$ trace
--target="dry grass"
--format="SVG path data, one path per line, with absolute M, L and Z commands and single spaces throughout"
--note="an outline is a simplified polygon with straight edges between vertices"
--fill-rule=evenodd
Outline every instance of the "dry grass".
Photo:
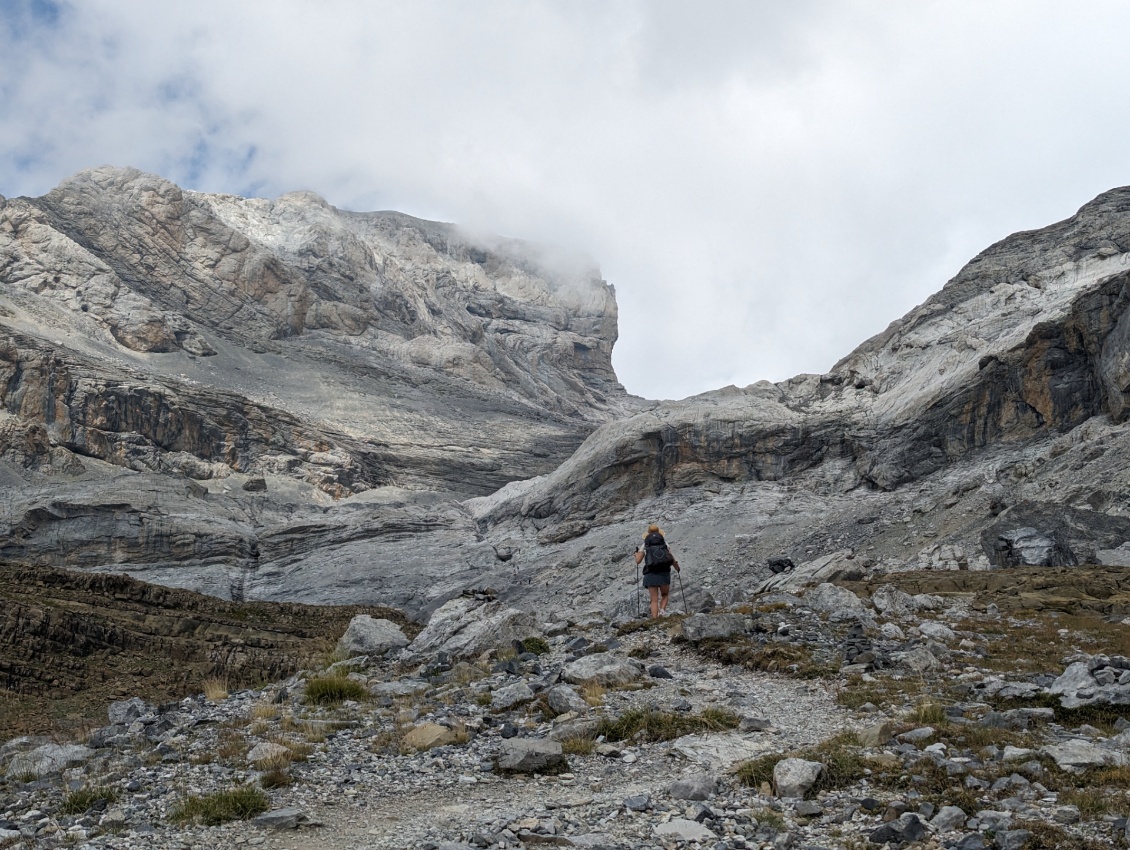
M 610 741 L 631 741 L 654 742 L 672 740 L 686 734 L 720 731 L 736 728 L 740 722 L 739 716 L 725 709 L 707 708 L 700 715 L 657 711 L 643 708 L 627 710 L 617 719 L 601 718 L 598 734 Z
M 1037 821 L 1020 821 L 1013 824 L 1013 829 L 1023 829 L 1031 832 L 1031 837 L 1025 846 L 1025 850 L 1111 850 L 1112 844 L 1108 841 L 1078 837 L 1070 834 L 1061 828 L 1053 824 Z
M 956 630 L 976 632 L 986 639 L 987 654 L 980 663 L 987 668 L 1006 672 L 1059 674 L 1063 668 L 1063 658 L 1076 652 L 1130 655 L 1130 632 L 1096 617 L 1083 614 L 1067 614 L 1054 611 L 1014 612 L 1008 619 L 992 620 L 973 618 L 956 624 Z
M 763 644 L 743 637 L 741 638 L 703 641 L 696 645 L 696 650 L 706 657 L 723 664 L 737 664 L 756 671 L 782 674 L 805 679 L 835 675 L 840 667 L 838 658 L 819 659 L 810 647 L 785 642 L 773 641 Z
M 106 786 L 89 786 L 84 788 L 68 793 L 64 799 L 60 808 L 60 812 L 65 815 L 79 815 L 84 813 L 97 803 L 101 801 L 112 803 L 118 800 L 119 795 L 116 789 Z
M 201 684 L 202 690 L 205 697 L 209 702 L 218 702 L 228 698 L 228 682 L 226 678 L 216 677 L 212 676 L 203 680 Z
M 563 753 L 567 755 L 588 755 L 592 753 L 596 745 L 595 739 L 582 736 L 576 736 L 561 741 L 562 749 Z
M 248 786 L 240 786 L 235 788 L 202 796 L 190 795 L 179 802 L 169 812 L 169 820 L 175 823 L 198 822 L 207 825 L 216 825 L 232 820 L 247 820 L 268 810 L 270 805 L 269 797 L 259 789 Z
M 604 699 L 607 693 L 607 688 L 598 682 L 593 681 L 587 683 L 581 687 L 580 694 L 586 703 L 592 707 L 597 707 L 603 705 Z
M 215 754 L 219 758 L 228 762 L 243 760 L 251 747 L 243 734 L 233 729 L 222 729 L 219 734 Z
M 259 720 L 270 721 L 278 718 L 281 712 L 278 706 L 274 704 L 265 702 L 260 702 L 251 707 L 250 716 L 252 720 Z
M 326 706 L 335 706 L 347 700 L 358 701 L 365 701 L 369 696 L 368 692 L 360 682 L 341 675 L 328 675 L 307 679 L 305 693 L 305 701 L 310 704 Z

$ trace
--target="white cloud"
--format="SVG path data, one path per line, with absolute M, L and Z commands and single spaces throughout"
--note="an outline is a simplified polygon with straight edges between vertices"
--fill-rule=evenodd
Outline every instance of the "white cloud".
M 1061 219 L 1099 192 L 1128 181 L 1124 141 L 1130 118 L 1119 106 L 1130 59 L 1120 42 L 1130 10 L 1122 3 L 980 2 L 617 2 L 355 2 L 344 0 L 156 4 L 142 0 L 84 0 L 63 6 L 54 24 L 29 14 L 36 3 L 0 0 L 4 21 L 21 21 L 18 33 L 0 31 L 0 192 L 39 194 L 73 171 L 105 162 L 137 165 L 198 189 L 269 194 L 312 188 L 338 205 L 356 209 L 388 208 L 585 250 L 597 259 L 620 296 L 621 338 L 614 361 L 628 389 L 651 397 L 676 397 L 718 386 L 823 369 L 935 290 L 972 255 L 1009 232 Z

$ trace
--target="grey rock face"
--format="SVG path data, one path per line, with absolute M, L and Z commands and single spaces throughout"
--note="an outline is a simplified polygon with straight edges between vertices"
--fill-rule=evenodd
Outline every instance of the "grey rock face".
M 116 725 L 128 724 L 141 717 L 155 712 L 155 707 L 138 697 L 112 702 L 108 708 L 109 724 Z
M 551 709 L 559 714 L 564 714 L 569 712 L 582 713 L 588 710 L 588 705 L 580 695 L 570 686 L 562 684 L 553 687 L 546 691 L 546 699 Z
M 345 632 L 338 642 L 338 649 L 350 655 L 379 655 L 391 649 L 406 647 L 410 642 L 397 625 L 388 620 L 375 618 L 368 615 L 357 615 L 351 621 Z
M 460 598 L 449 601 L 434 612 L 427 625 L 405 650 L 404 660 L 421 660 L 440 651 L 454 657 L 472 657 L 492 649 L 509 646 L 513 641 L 539 635 L 540 628 L 534 615 L 497 603 L 481 604 L 472 599 Z

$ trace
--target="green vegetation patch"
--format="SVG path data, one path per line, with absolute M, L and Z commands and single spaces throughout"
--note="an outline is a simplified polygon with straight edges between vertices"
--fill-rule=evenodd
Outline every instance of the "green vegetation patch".
M 616 719 L 602 718 L 597 732 L 609 741 L 637 740 L 644 742 L 658 742 L 671 740 L 688 734 L 723 731 L 737 728 L 742 718 L 727 709 L 708 708 L 697 714 L 658 711 L 644 708 L 627 710 Z
M 60 808 L 60 812 L 65 815 L 79 815 L 85 813 L 100 802 L 113 803 L 118 799 L 119 795 L 117 790 L 107 786 L 90 786 L 68 793 L 64 799 Z
M 323 676 L 308 679 L 306 684 L 305 699 L 307 703 L 318 705 L 336 705 L 347 700 L 362 701 L 368 698 L 369 694 L 363 685 L 358 681 L 342 676 Z
M 169 820 L 175 823 L 197 822 L 207 825 L 215 825 L 234 820 L 248 820 L 268 810 L 270 806 L 269 798 L 262 790 L 249 786 L 240 786 L 230 789 L 218 791 L 204 796 L 190 795 L 175 805 L 169 812 Z

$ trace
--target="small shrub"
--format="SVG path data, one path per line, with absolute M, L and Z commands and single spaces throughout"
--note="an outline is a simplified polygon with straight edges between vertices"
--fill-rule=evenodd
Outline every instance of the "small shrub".
M 524 639 L 521 641 L 526 652 L 542 655 L 550 652 L 550 645 L 544 638 L 535 636 Z
M 737 715 L 724 709 L 710 708 L 698 715 L 658 711 L 642 708 L 625 711 L 618 719 L 601 718 L 598 734 L 610 741 L 641 740 L 647 742 L 655 742 L 671 740 L 688 734 L 733 729 L 739 725 L 740 719 Z
M 909 719 L 920 724 L 938 724 L 946 722 L 948 718 L 945 712 L 944 706 L 939 703 L 926 700 L 919 703 L 911 713 Z
M 226 679 L 218 677 L 208 677 L 201 684 L 203 693 L 206 699 L 211 702 L 218 702 L 228 698 L 228 684 Z
M 89 786 L 70 793 L 66 795 L 60 808 L 61 813 L 67 815 L 79 815 L 84 813 L 101 801 L 108 803 L 115 802 L 119 796 L 117 790 L 106 786 Z
M 592 753 L 596 745 L 594 739 L 582 736 L 578 736 L 565 739 L 561 743 L 563 753 L 567 755 L 588 755 Z
M 475 703 L 478 705 L 483 707 L 490 706 L 492 702 L 492 698 L 490 692 L 484 691 L 478 694 L 475 698 Z
M 747 761 L 743 762 L 736 766 L 734 773 L 741 783 L 749 787 L 759 788 L 763 783 L 773 784 L 773 770 L 778 761 L 786 757 L 781 754 L 769 754 Z
M 283 768 L 274 768 L 263 773 L 259 780 L 260 786 L 264 789 L 272 789 L 290 786 L 294 781 L 287 769 Z
M 591 681 L 582 686 L 580 690 L 580 694 L 584 700 L 589 706 L 595 707 L 602 706 L 607 690 L 603 685 L 595 681 Z
M 239 786 L 231 789 L 219 791 L 203 796 L 191 795 L 183 799 L 170 810 L 168 817 L 173 823 L 197 822 L 211 826 L 234 820 L 247 820 L 268 810 L 270 806 L 269 798 L 262 790 L 249 786 Z
M 332 676 L 316 677 L 307 680 L 305 692 L 305 701 L 310 704 L 321 705 L 335 705 L 347 700 L 363 701 L 368 697 L 368 692 L 360 682 L 343 676 L 331 675 Z

